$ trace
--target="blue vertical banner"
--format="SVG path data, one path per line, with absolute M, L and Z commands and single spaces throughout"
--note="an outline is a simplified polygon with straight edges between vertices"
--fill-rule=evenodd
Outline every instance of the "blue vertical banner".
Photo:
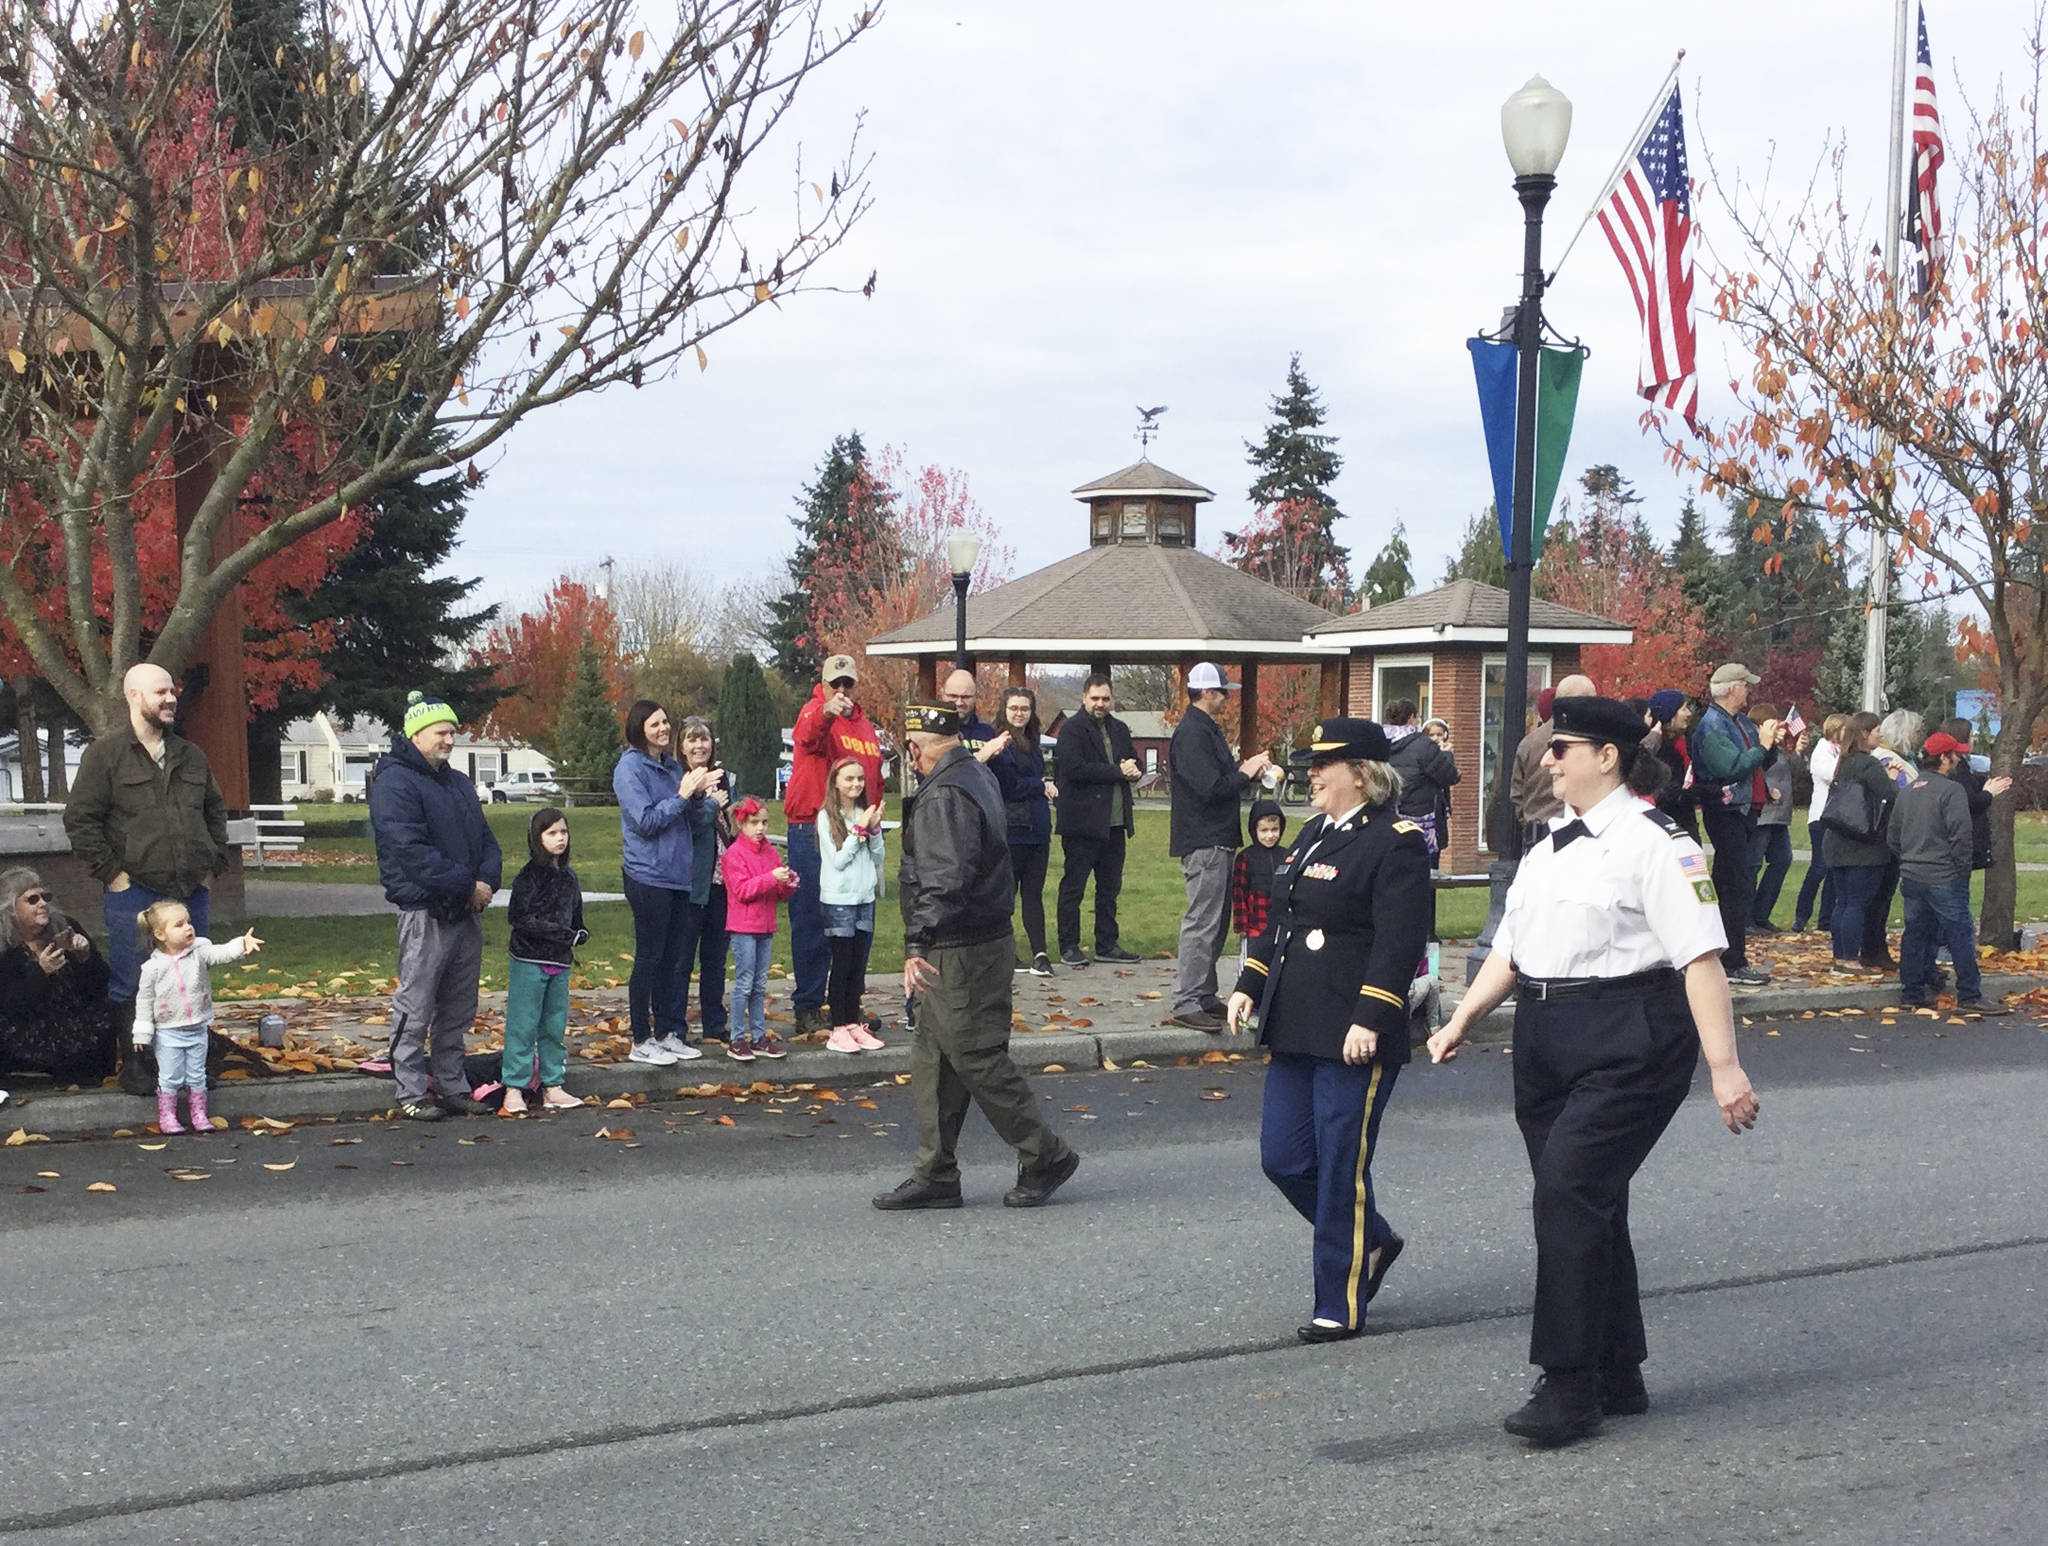
M 1513 469 L 1517 374 L 1517 350 L 1513 344 L 1474 338 L 1467 341 L 1474 365 L 1486 446 L 1495 493 L 1495 507 L 1504 555 L 1511 559 Z

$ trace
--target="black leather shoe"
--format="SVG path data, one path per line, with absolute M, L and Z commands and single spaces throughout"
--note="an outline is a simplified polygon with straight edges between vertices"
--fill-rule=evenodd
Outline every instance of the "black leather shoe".
M 1221 998 L 1210 996 L 1201 1000 L 1201 1007 L 1209 1013 L 1219 1018 L 1224 1018 L 1227 1014 L 1227 1003 Z
M 1353 1339 L 1363 1334 L 1363 1326 L 1352 1328 L 1340 1326 L 1326 1326 L 1312 1322 L 1297 1329 L 1297 1337 L 1304 1344 L 1319 1344 Z
M 1063 949 L 1060 958 L 1062 964 L 1070 968 L 1078 969 L 1087 967 L 1090 963 L 1090 958 L 1076 948 Z
M 1405 1246 L 1404 1238 L 1397 1235 L 1390 1235 L 1386 1242 L 1369 1255 L 1365 1297 L 1368 1304 L 1379 1291 L 1386 1273 L 1399 1257 Z
M 1227 1027 L 1224 1018 L 1202 1008 L 1188 1013 L 1172 1015 L 1164 1022 L 1170 1026 L 1197 1030 L 1213 1035 L 1222 1033 Z
M 1639 1364 L 1604 1365 L 1601 1371 L 1601 1412 L 1607 1416 L 1643 1415 L 1649 1408 L 1649 1400 Z
M 1529 1401 L 1502 1421 L 1505 1431 L 1547 1447 L 1561 1446 L 1597 1431 L 1602 1420 L 1602 1400 L 1599 1375 L 1594 1371 L 1547 1370 L 1538 1382 Z
M 495 1109 L 466 1094 L 437 1097 L 437 1102 L 444 1111 L 452 1115 L 473 1116 L 485 1114 Z
M 800 1037 L 829 1031 L 826 1010 L 822 1007 L 800 1007 L 795 1010 L 792 1034 Z
M 926 1209 L 957 1209 L 963 1205 L 962 1193 L 957 1183 L 952 1186 L 923 1182 L 912 1176 L 890 1191 L 872 1198 L 872 1206 L 881 1211 L 902 1211 Z
M 1097 948 L 1095 959 L 1120 963 L 1133 963 L 1143 959 L 1136 954 L 1128 951 L 1119 946 L 1108 949 Z
M 1032 1172 L 1020 1166 L 1018 1183 L 1001 1199 L 1005 1207 L 1022 1208 L 1043 1206 L 1057 1189 L 1074 1175 L 1080 1163 L 1079 1153 L 1069 1147 L 1063 1157 L 1041 1171 Z

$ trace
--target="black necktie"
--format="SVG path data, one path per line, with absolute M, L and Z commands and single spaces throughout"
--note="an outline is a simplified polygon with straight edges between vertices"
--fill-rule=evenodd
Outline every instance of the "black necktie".
M 1561 851 L 1572 842 L 1579 838 L 1592 835 L 1582 819 L 1574 820 L 1552 831 L 1551 835 L 1554 851 Z

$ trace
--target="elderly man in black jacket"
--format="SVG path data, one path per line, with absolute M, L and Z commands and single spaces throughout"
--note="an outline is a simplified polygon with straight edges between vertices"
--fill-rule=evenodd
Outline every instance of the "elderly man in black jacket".
M 1180 929 L 1176 989 L 1167 1023 L 1217 1034 L 1224 1030 L 1223 1005 L 1217 993 L 1216 963 L 1227 934 L 1230 869 L 1242 837 L 1239 802 L 1272 761 L 1263 751 L 1239 763 L 1215 718 L 1237 686 L 1226 682 L 1216 664 L 1201 661 L 1192 667 L 1186 683 L 1189 705 L 1169 746 L 1171 801 L 1169 855 L 1180 860 L 1188 900 Z
M 1095 952 L 1098 959 L 1130 963 L 1139 957 L 1121 948 L 1117 909 L 1128 836 L 1135 831 L 1132 787 L 1140 775 L 1128 726 L 1114 715 L 1110 677 L 1097 673 L 1084 683 L 1082 711 L 1066 718 L 1055 743 L 1055 782 L 1060 791 L 1056 829 L 1062 840 L 1064 868 L 1057 894 L 1056 912 L 1058 943 L 1063 964 L 1085 968 L 1090 960 L 1080 949 L 1080 900 L 1092 875 L 1095 883 Z
M 922 785 L 904 804 L 900 837 L 899 897 L 904 929 L 903 991 L 917 1000 L 911 1068 L 919 1147 L 912 1177 L 872 1201 L 882 1211 L 960 1207 L 962 1194 L 955 1147 L 971 1101 L 979 1104 L 998 1134 L 1019 1151 L 1019 1176 L 1002 1201 L 1010 1207 L 1039 1207 L 1077 1170 L 1080 1156 L 1041 1119 L 1030 1087 L 1007 1053 L 1012 1013 L 1013 949 L 1011 915 L 1013 885 L 1004 809 L 995 776 L 961 744 L 962 718 L 950 705 L 912 705 L 906 712 L 904 741 Z

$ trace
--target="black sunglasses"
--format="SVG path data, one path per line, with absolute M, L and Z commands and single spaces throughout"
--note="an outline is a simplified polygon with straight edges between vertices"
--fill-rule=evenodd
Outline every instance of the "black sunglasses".
M 1548 743 L 1547 749 L 1550 756 L 1555 760 L 1561 761 L 1567 750 L 1575 746 L 1584 746 L 1593 747 L 1604 743 L 1587 740 L 1559 738 L 1553 738 Z
M 46 890 L 18 893 L 17 900 L 26 902 L 32 905 L 52 900 L 51 896 Z

